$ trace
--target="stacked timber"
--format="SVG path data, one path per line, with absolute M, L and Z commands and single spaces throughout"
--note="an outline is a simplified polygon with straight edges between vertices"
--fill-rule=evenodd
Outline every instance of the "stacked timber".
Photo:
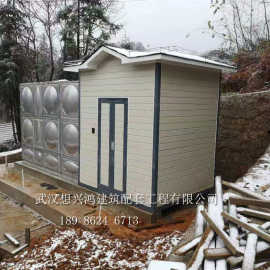
M 216 193 L 215 200 L 209 200 L 207 205 L 198 205 L 197 210 L 195 232 L 194 238 L 182 244 L 175 249 L 171 255 L 186 264 L 188 270 L 197 270 L 201 269 L 210 270 L 240 269 L 247 270 L 257 270 L 270 269 L 270 201 L 261 195 L 241 187 L 235 184 L 220 180 L 222 178 L 217 176 L 215 185 Z M 227 189 L 226 196 L 222 194 L 225 187 Z

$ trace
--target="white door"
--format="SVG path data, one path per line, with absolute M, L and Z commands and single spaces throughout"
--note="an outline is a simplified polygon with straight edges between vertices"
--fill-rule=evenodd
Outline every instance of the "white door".
M 99 125 L 98 132 L 98 187 L 101 192 L 110 193 L 126 193 L 126 182 L 127 160 L 127 139 L 128 117 L 128 100 L 125 98 L 99 98 L 99 112 L 98 110 L 99 117 L 98 121 Z

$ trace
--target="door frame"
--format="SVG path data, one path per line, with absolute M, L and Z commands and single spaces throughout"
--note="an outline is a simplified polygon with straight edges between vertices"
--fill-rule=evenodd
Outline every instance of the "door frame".
M 127 148 L 128 126 L 128 98 L 98 98 L 98 142 L 97 179 L 97 184 L 99 192 L 110 194 L 110 193 L 117 194 L 126 194 L 127 174 Z M 112 153 L 111 149 L 109 149 L 109 186 L 104 186 L 106 185 L 101 184 L 100 177 L 101 173 L 100 168 L 101 170 L 101 132 L 102 134 L 101 126 L 101 120 L 102 112 L 101 108 L 102 103 L 110 104 L 109 127 L 109 139 L 110 141 L 115 138 L 115 104 L 124 104 L 124 123 L 123 146 L 123 177 L 122 181 L 123 185 L 123 191 L 121 191 L 114 189 L 114 152 Z M 110 148 L 110 142 L 108 147 Z

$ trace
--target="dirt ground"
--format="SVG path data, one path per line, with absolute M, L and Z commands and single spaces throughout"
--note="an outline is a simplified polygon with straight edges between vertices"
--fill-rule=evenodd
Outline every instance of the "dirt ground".
M 174 224 L 164 225 L 161 226 L 156 228 L 151 229 L 147 229 L 136 232 L 126 226 L 122 226 L 116 225 L 114 221 L 112 216 L 110 216 L 109 221 L 109 222 L 108 226 L 112 234 L 116 236 L 117 237 L 129 239 L 133 239 L 144 240 L 150 239 L 155 236 L 168 233 L 171 233 L 175 231 L 183 232 L 184 233 L 191 225 L 194 220 L 195 216 L 195 211 L 192 207 L 188 209 L 178 210 L 169 217 L 177 219 L 183 219 L 184 222 Z M 166 224 L 167 221 L 165 217 L 158 222 L 162 222 Z M 103 215 L 109 216 L 104 210 Z
M 195 212 L 193 209 L 185 209 L 171 214 L 170 218 L 180 218 L 185 221 L 181 223 L 161 226 L 157 228 L 144 230 L 139 232 L 135 232 L 126 226 L 120 225 L 116 225 L 112 216 L 105 211 L 101 211 L 101 216 L 108 216 L 108 226 L 97 226 L 92 230 L 87 230 L 79 226 L 60 226 L 50 225 L 31 234 L 31 241 L 30 246 L 15 257 L 7 257 L 0 262 L 0 269 L 7 270 L 26 270 L 33 269 L 37 270 L 52 269 L 64 269 L 68 270 L 73 269 L 94 269 L 99 270 L 116 269 L 123 270 L 127 269 L 142 270 L 146 270 L 150 260 L 155 259 L 165 260 L 176 245 L 186 238 L 185 231 L 190 227 L 194 220 Z M 5 195 L 0 193 L 0 243 L 4 240 L 3 233 L 8 232 L 15 236 L 20 236 L 16 238 L 23 243 L 24 236 L 23 232 L 25 227 L 29 227 L 35 229 L 49 222 L 28 208 L 16 202 Z M 0 250 L 6 249 L 10 252 L 15 248 L 10 244 L 0 245 Z M 167 222 L 165 217 L 162 222 Z M 187 233 L 190 234 L 190 228 Z
M 125 212 L 123 208 L 117 210 L 117 206 L 103 207 L 99 212 L 99 205 L 92 207 L 79 205 L 57 206 L 53 205 L 54 209 L 70 215 L 92 217 L 107 217 L 107 226 L 102 225 L 76 226 L 60 226 L 50 225 L 31 233 L 31 241 L 30 246 L 15 257 L 3 259 L 0 263 L 0 269 L 16 270 L 73 269 L 89 269 L 93 270 L 122 269 L 146 270 L 150 260 L 155 259 L 165 260 L 177 244 L 191 236 L 193 232 L 193 226 L 195 215 L 195 207 L 174 210 L 158 221 L 164 225 L 155 228 L 142 230 L 138 232 L 126 225 L 118 225 L 115 221 L 116 213 L 133 215 L 132 209 Z M 46 219 L 22 204 L 16 202 L 4 194 L 0 194 L 0 243 L 4 240 L 3 233 L 9 232 L 24 244 L 24 229 L 28 227 L 34 230 L 48 223 Z M 25 174 L 25 180 L 23 190 L 21 177 L 18 173 L 2 168 L 0 176 L 6 183 L 32 196 L 39 193 L 70 193 L 71 191 L 62 186 L 52 183 L 57 189 L 47 190 L 40 186 L 43 182 L 50 183 L 46 180 Z M 14 246 L 7 243 L 0 245 L 0 250 L 14 251 Z M 165 225 L 175 220 L 181 220 L 181 222 Z
M 55 204 L 43 206 L 55 209 L 64 216 L 74 216 L 79 217 L 80 222 L 85 229 L 98 229 L 98 226 L 86 225 L 81 221 L 88 216 L 97 216 L 101 215 L 102 220 L 105 216 L 107 219 L 108 226 L 112 234 L 120 238 L 144 240 L 147 240 L 156 235 L 164 233 L 170 233 L 176 231 L 185 232 L 195 218 L 195 206 L 193 207 L 182 209 L 177 209 L 167 214 L 166 216 L 159 219 L 160 223 L 164 224 L 172 222 L 175 220 L 181 220 L 182 222 L 168 225 L 164 225 L 153 229 L 141 230 L 140 232 L 136 232 L 127 226 L 119 225 L 115 223 L 115 216 L 138 216 L 142 225 L 146 225 L 145 221 L 143 216 L 140 216 L 140 212 L 136 211 L 130 207 L 115 205 L 102 206 L 101 214 L 99 212 L 99 205 L 91 205 L 78 203 L 74 204 L 73 203 L 68 205 L 57 205 Z M 74 193 L 74 191 L 68 189 L 53 182 L 55 189 L 51 190 L 44 189 L 41 185 L 45 182 L 51 184 L 48 180 L 38 179 L 36 176 L 25 174 L 24 188 L 22 190 L 22 183 L 21 176 L 11 168 L 8 171 L 2 170 L 2 181 L 19 189 L 24 191 L 24 193 L 29 195 L 34 198 L 40 193 L 49 195 L 56 194 L 67 194 Z M 77 194 L 76 190 L 75 194 Z
M 121 269 L 122 270 L 146 270 L 150 260 L 154 259 L 165 260 L 172 250 L 181 240 L 182 233 L 178 231 L 171 233 L 163 233 L 162 235 L 153 237 L 149 240 L 135 240 L 121 239 L 114 236 L 107 227 L 102 226 L 99 230 L 91 231 L 86 231 L 79 227 L 56 227 L 45 235 L 32 239 L 30 247 L 20 255 L 10 259 L 6 259 L 0 263 L 0 269 L 7 270 L 27 270 L 31 269 L 40 270 L 48 269 L 69 270 L 73 269 L 80 270 L 92 269 L 97 270 Z

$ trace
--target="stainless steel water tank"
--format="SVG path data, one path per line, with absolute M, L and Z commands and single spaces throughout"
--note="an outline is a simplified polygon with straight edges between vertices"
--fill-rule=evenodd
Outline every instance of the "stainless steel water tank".
M 54 171 L 59 171 L 59 158 L 58 154 L 53 153 L 45 152 L 43 161 L 44 161 L 45 168 L 46 167 Z
M 63 152 L 65 155 L 69 155 L 73 157 L 78 157 L 79 147 L 79 132 L 78 125 L 74 123 L 68 123 L 66 122 L 62 124 L 62 148 Z
M 34 94 L 34 101 L 35 115 L 37 116 L 41 116 L 42 114 L 43 105 L 42 104 L 42 96 L 41 87 L 39 86 L 37 86 L 35 91 Z
M 32 162 L 34 157 L 34 153 L 32 149 L 25 147 L 24 147 L 22 152 L 22 156 L 24 160 L 26 160 L 30 162 Z
M 55 116 L 58 114 L 59 110 L 59 104 L 58 87 L 54 85 L 47 85 L 49 86 L 44 86 L 43 93 L 43 106 L 45 116 L 46 114 Z
M 58 121 L 52 120 L 46 120 L 48 121 L 44 121 L 43 128 L 43 140 L 45 148 L 50 149 L 48 150 L 58 151 L 59 139 L 59 126 L 57 122 Z
M 28 113 L 30 114 L 34 113 L 34 102 L 32 90 L 30 87 L 24 87 L 21 92 L 21 100 L 22 108 L 24 113 Z
M 69 181 L 74 183 L 78 183 L 79 173 L 79 91 L 79 83 L 75 82 L 59 81 L 60 82 L 29 83 L 20 85 L 21 107 L 21 125 L 22 137 L 23 159 L 29 162 L 31 166 L 40 169 L 44 169 L 49 173 L 50 171 L 57 175 L 64 180 Z
M 33 120 L 26 118 L 27 119 L 23 119 L 22 124 L 22 138 L 23 144 L 28 144 L 33 145 L 34 139 L 34 129 Z
M 34 162 L 40 166 L 43 166 L 44 153 L 43 152 L 41 149 L 36 149 L 34 155 Z
M 79 166 L 78 161 L 71 160 L 66 158 L 63 158 L 62 160 L 62 164 L 61 166 L 62 170 L 62 174 L 63 174 L 69 178 L 73 183 L 76 183 L 78 179 L 79 173 Z
M 61 94 L 62 110 L 63 115 L 69 117 L 74 117 L 78 116 L 79 108 L 79 90 L 77 85 L 67 84 L 69 85 L 64 85 L 61 90 Z
M 43 133 L 42 126 L 43 120 L 39 119 L 35 119 L 34 121 L 35 135 L 35 146 L 38 147 L 42 147 L 43 145 Z

